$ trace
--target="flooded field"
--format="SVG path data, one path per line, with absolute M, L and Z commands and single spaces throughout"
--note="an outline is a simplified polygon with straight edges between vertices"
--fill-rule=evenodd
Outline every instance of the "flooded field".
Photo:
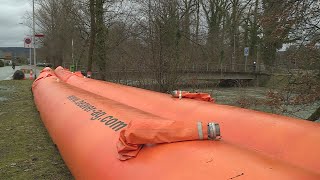
M 211 94 L 215 99 L 217 104 L 223 104 L 230 105 L 262 111 L 272 113 L 284 115 L 299 118 L 305 119 L 309 117 L 316 109 L 320 105 L 319 101 L 314 103 L 299 105 L 289 105 L 283 104 L 279 107 L 280 106 L 271 106 L 269 102 L 270 98 L 268 97 L 268 93 L 270 90 L 270 88 L 260 87 L 231 87 L 229 88 L 218 88 L 196 89 L 188 89 L 189 91 L 200 92 L 206 92 Z

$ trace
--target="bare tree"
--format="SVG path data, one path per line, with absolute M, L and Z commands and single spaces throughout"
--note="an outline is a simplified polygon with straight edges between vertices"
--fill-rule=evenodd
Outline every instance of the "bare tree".
M 84 70 L 97 72 L 97 78 L 123 83 L 124 79 L 132 85 L 156 85 L 159 91 L 165 92 L 176 88 L 178 82 L 182 81 L 180 74 L 189 69 L 206 63 L 207 68 L 218 70 L 226 69 L 236 71 L 244 70 L 237 65 L 245 62 L 242 52 L 243 47 L 250 47 L 249 59 L 251 63 L 261 58 L 264 64 L 272 73 L 275 69 L 284 73 L 284 67 L 289 68 L 286 72 L 296 80 L 289 83 L 283 92 L 294 94 L 286 103 L 293 104 L 317 101 L 315 76 L 300 76 L 308 79 L 308 82 L 315 82 L 310 89 L 296 88 L 298 81 L 301 85 L 311 86 L 297 77 L 294 71 L 309 72 L 315 73 L 319 66 L 319 40 L 320 35 L 319 22 L 319 3 L 315 1 L 303 0 L 287 0 L 283 1 L 265 0 L 161 0 L 154 1 L 148 0 L 137 0 L 133 1 L 123 0 L 44 0 L 38 2 L 37 22 L 41 32 L 46 35 L 42 42 L 41 55 L 56 66 L 61 65 L 67 66 L 74 60 Z M 276 52 L 284 45 L 289 43 L 293 46 L 284 53 Z M 75 41 L 73 51 L 71 47 L 71 41 Z M 303 92 L 308 95 L 303 98 Z M 71 59 L 73 52 L 75 59 Z M 272 97 L 277 97 L 271 93 Z
M 74 0 L 72 1 L 61 0 L 57 1 L 50 0 L 38 1 L 38 6 L 39 8 L 37 14 L 37 24 L 41 32 L 45 34 L 45 36 L 42 40 L 42 48 L 39 55 L 42 55 L 42 58 L 54 64 L 54 66 L 64 65 L 64 63 L 70 64 L 72 61 L 71 56 L 72 52 L 72 45 L 71 41 L 74 40 L 75 42 L 75 53 L 84 52 L 80 50 L 86 45 L 82 42 L 82 36 L 87 32 L 83 26 L 85 22 L 85 18 L 83 12 L 79 10 L 83 2 Z M 75 56 L 77 57 L 81 58 L 81 56 Z

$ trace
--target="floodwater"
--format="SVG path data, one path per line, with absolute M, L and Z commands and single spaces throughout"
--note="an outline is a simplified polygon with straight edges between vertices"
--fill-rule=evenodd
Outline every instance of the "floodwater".
M 14 71 L 11 66 L 6 66 L 4 67 L 0 67 L 0 80 L 8 80 L 12 79 L 12 76 L 16 69 L 17 70 L 21 69 L 20 68 L 20 66 L 16 66 L 15 70 Z
M 2 101 L 6 101 L 8 99 L 4 97 L 0 97 L 0 103 Z
M 223 104 L 235 106 L 266 112 L 288 116 L 297 118 L 306 119 L 320 106 L 320 101 L 308 104 L 298 105 L 285 105 L 284 103 L 279 106 L 273 106 L 269 105 L 270 99 L 267 95 L 271 88 L 261 87 L 231 87 L 229 88 L 218 88 L 196 89 L 189 89 L 189 91 L 198 92 L 206 92 L 211 94 L 218 104 Z

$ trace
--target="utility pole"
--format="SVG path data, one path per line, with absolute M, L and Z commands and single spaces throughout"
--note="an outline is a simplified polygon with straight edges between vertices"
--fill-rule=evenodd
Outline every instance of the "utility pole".
M 29 59 L 30 63 L 29 61 L 30 65 L 30 69 L 31 68 L 32 62 L 32 47 L 30 47 L 29 50 Z
M 71 49 L 71 53 L 72 59 L 73 67 L 75 67 L 75 72 L 77 68 L 75 65 L 74 56 L 73 50 L 74 48 L 74 44 L 73 39 L 72 37 L 71 46 L 72 44 Z
M 260 72 L 260 68 L 259 55 L 259 47 L 260 47 L 257 43 L 256 48 L 257 46 L 256 50 L 257 48 L 256 52 L 257 50 L 256 55 L 256 61 L 257 67 L 257 71 Z
M 234 35 L 233 39 L 234 37 L 233 50 L 233 58 L 232 56 L 233 60 L 231 64 L 232 71 L 235 71 L 234 65 L 236 57 L 236 36 L 234 31 Z
M 36 42 L 35 35 L 35 4 L 34 0 L 33 1 L 33 42 L 34 58 L 34 70 L 35 80 L 37 76 L 36 73 L 36 44 L 35 40 Z
M 75 64 L 74 60 L 73 49 L 73 44 L 74 46 L 73 41 L 73 37 L 72 39 L 72 56 L 73 66 Z

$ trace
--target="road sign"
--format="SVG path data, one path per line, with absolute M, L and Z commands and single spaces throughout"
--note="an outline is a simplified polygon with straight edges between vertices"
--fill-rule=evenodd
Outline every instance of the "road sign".
M 24 39 L 24 48 L 32 48 L 32 46 L 31 42 L 32 42 L 31 38 L 27 37 L 25 38 Z
M 249 56 L 249 47 L 245 47 L 244 50 L 244 56 Z
M 44 34 L 35 34 L 35 37 L 44 37 Z

